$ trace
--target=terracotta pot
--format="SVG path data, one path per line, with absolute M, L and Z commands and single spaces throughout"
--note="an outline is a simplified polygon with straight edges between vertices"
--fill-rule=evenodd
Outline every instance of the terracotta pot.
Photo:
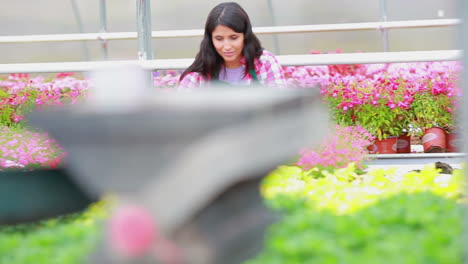
M 459 135 L 456 133 L 447 133 L 446 136 L 446 152 L 459 152 Z
M 443 129 L 438 127 L 434 127 L 432 128 L 426 129 L 422 138 L 423 148 L 425 153 L 440 153 L 445 152 L 446 148 L 446 131 Z
M 388 137 L 390 138 L 379 140 L 374 140 L 374 144 L 368 147 L 368 150 L 370 154 L 393 154 L 397 153 L 397 141 L 398 137 Z
M 410 135 L 406 134 L 401 134 L 403 135 L 398 136 L 397 143 L 397 153 L 411 153 L 411 139 Z

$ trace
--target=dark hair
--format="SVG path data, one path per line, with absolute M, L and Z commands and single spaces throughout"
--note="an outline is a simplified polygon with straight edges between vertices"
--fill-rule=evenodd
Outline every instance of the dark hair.
M 190 72 L 197 72 L 206 77 L 211 78 L 213 77 L 214 73 L 219 73 L 221 66 L 225 60 L 217 53 L 212 41 L 212 33 L 219 24 L 227 27 L 238 33 L 244 33 L 244 47 L 242 53 L 246 62 L 245 74 L 254 69 L 254 62 L 256 58 L 259 58 L 263 50 L 260 42 L 253 32 L 250 20 L 247 13 L 245 11 L 238 3 L 232 2 L 225 2 L 214 7 L 209 14 L 205 26 L 204 36 L 200 46 L 200 50 L 196 56 L 193 64 L 186 69 L 181 76 L 180 81 Z

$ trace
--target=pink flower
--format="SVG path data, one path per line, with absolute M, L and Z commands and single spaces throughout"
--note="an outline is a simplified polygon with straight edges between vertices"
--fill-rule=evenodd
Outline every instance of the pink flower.
M 125 256 L 139 256 L 149 251 L 156 239 L 157 233 L 154 220 L 148 211 L 144 207 L 133 205 L 129 205 L 118 209 L 111 218 L 109 226 L 109 233 L 111 245 L 115 250 Z
M 61 78 L 70 77 L 68 76 L 72 76 L 75 74 L 72 72 L 60 72 L 62 73 L 58 73 L 56 76 L 56 78 L 60 79 Z
M 13 122 L 17 123 L 24 119 L 24 116 L 18 116 L 17 114 L 13 113 L 11 119 Z
M 387 105 L 390 109 L 394 109 L 396 106 L 396 104 L 392 102 L 388 102 Z
M 330 134 L 321 146 L 315 149 L 304 149 L 300 152 L 301 156 L 296 164 L 303 167 L 305 169 L 310 169 L 318 165 L 327 167 L 328 166 L 332 166 L 337 168 L 346 167 L 351 161 L 356 161 L 360 167 L 360 162 L 364 160 L 364 158 L 367 153 L 366 146 L 369 145 L 374 138 L 366 131 L 361 127 L 348 127 L 336 126 L 333 134 Z
M 11 73 L 13 74 L 9 74 L 8 79 L 12 80 L 16 80 L 27 79 L 29 78 L 29 74 L 27 73 Z
M 66 154 L 62 149 L 55 141 L 48 138 L 46 134 L 34 133 L 27 131 L 23 131 L 19 133 L 15 130 L 11 130 L 7 127 L 0 127 L 0 156 L 13 162 L 26 166 L 36 165 L 42 167 L 57 167 Z M 4 167 L 0 162 L 0 169 Z

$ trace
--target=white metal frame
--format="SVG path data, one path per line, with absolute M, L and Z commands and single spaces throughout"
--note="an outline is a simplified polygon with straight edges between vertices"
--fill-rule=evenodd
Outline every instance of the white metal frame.
M 449 27 L 462 24 L 460 19 L 434 19 L 432 20 L 418 20 L 396 21 L 373 22 L 357 23 L 330 24 L 310 25 L 281 26 L 265 27 L 257 27 L 253 28 L 254 34 L 263 35 L 274 34 L 297 33 L 331 32 L 344 31 L 379 30 L 414 28 Z M 98 33 L 67 34 L 31 35 L 5 36 L 0 36 L 0 44 L 13 43 L 57 42 L 80 41 L 124 40 L 137 39 L 137 32 L 100 32 Z M 156 39 L 167 38 L 199 37 L 203 36 L 203 29 L 194 29 L 192 30 L 180 30 L 152 31 L 151 36 Z
M 105 0 L 100 0 L 101 33 L 38 35 L 12 36 L 0 36 L 0 43 L 26 43 L 49 42 L 84 41 L 101 41 L 107 58 L 107 40 L 138 39 L 139 45 L 138 60 L 116 61 L 73 62 L 29 63 L 0 64 L 0 73 L 37 73 L 71 71 L 90 71 L 98 68 L 119 65 L 137 65 L 146 70 L 177 69 L 185 69 L 192 63 L 193 59 L 152 59 L 151 38 L 166 38 L 199 37 L 204 35 L 203 29 L 185 30 L 151 31 L 150 0 L 137 0 L 137 32 L 117 32 L 111 33 L 106 31 L 106 5 Z M 351 64 L 432 61 L 441 61 L 460 60 L 462 56 L 460 49 L 439 51 L 391 52 L 360 53 L 344 54 L 325 54 L 281 55 L 277 57 L 282 66 L 304 65 Z M 392 29 L 415 28 L 443 27 L 461 25 L 461 19 L 410 20 L 406 21 L 387 21 L 386 0 L 380 0 L 381 14 L 381 22 L 331 24 L 286 26 L 256 27 L 252 30 L 257 34 L 304 33 L 367 30 L 380 30 L 382 34 L 382 42 L 386 52 L 388 49 L 388 41 L 387 30 Z
M 461 60 L 463 53 L 459 50 L 443 50 L 441 51 L 426 51 L 404 52 L 384 52 L 362 53 L 321 54 L 289 55 L 281 55 L 277 56 L 279 63 L 283 66 L 320 65 L 335 64 L 355 64 L 378 63 L 418 62 L 429 61 L 448 61 Z M 185 69 L 193 62 L 193 58 L 187 59 L 165 59 L 143 60 L 105 61 L 83 62 L 64 62 L 42 63 L 30 63 L 0 64 L 0 73 L 36 73 L 59 72 L 92 71 L 100 68 L 111 67 L 118 65 L 136 65 L 146 70 L 153 70 L 174 69 L 176 70 Z

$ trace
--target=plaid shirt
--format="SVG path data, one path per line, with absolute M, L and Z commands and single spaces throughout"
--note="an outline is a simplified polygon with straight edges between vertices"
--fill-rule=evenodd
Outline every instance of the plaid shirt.
M 286 86 L 286 82 L 283 70 L 281 66 L 278 62 L 275 56 L 270 52 L 269 52 L 264 49 L 260 57 L 254 61 L 255 70 L 259 83 L 264 85 L 271 86 L 277 86 L 282 87 Z M 209 79 L 206 78 L 197 72 L 190 72 L 180 81 L 179 86 L 180 89 L 198 87 L 206 85 L 209 83 Z M 252 76 L 249 72 L 244 78 L 247 84 L 251 84 L 253 80 Z M 245 67 L 245 58 L 241 58 L 241 62 Z

